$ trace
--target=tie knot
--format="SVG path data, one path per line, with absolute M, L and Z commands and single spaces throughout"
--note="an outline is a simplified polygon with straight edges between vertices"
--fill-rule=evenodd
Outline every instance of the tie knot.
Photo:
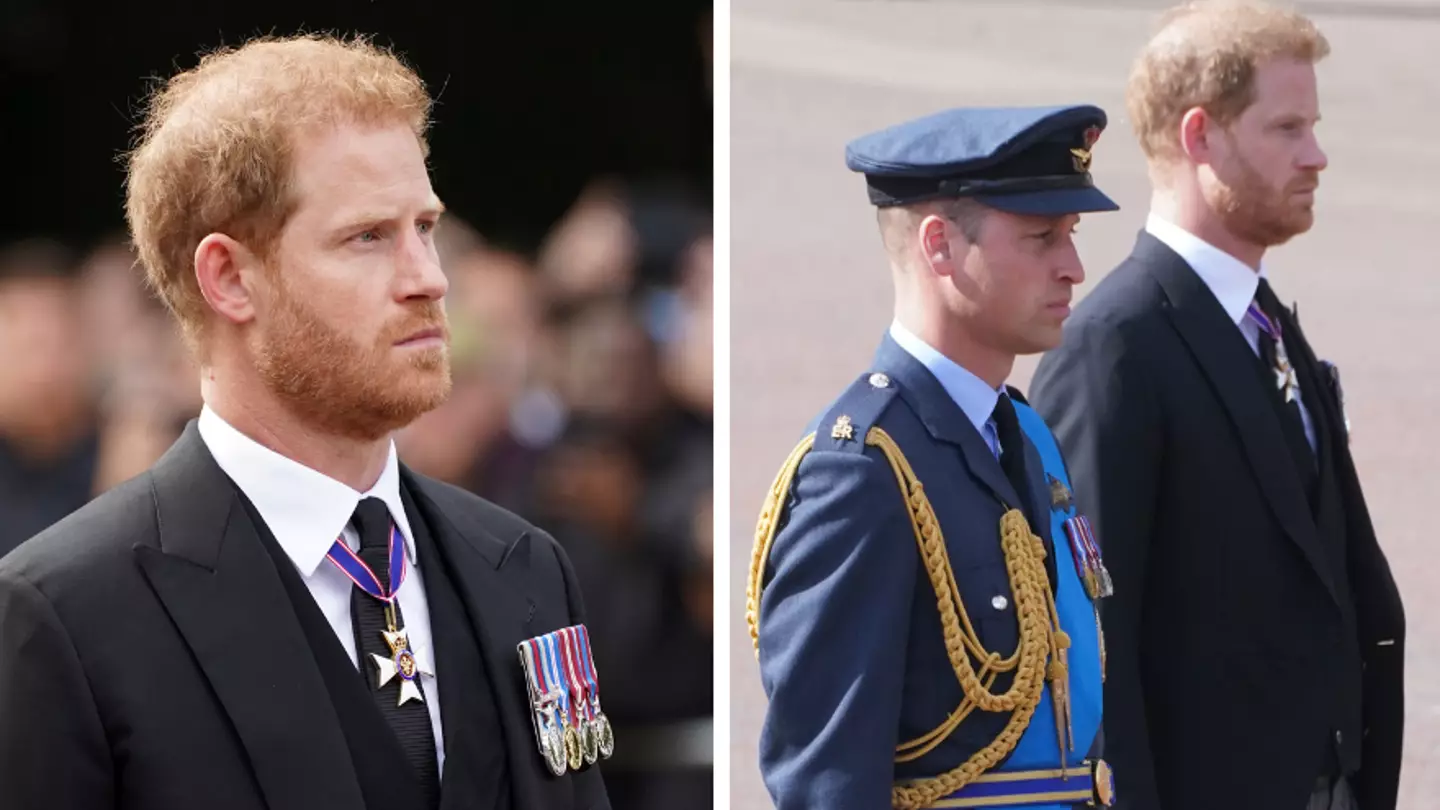
M 1255 298 L 1255 302 L 1265 314 L 1273 319 L 1278 316 L 1283 307 L 1270 285 L 1267 279 L 1262 277 L 1259 281 Z
M 361 550 L 388 549 L 391 522 L 388 508 L 382 500 L 372 497 L 361 499 L 356 508 L 352 519 L 359 535 Z
M 997 428 L 1002 434 L 1013 428 L 1018 429 L 1018 418 L 1015 412 L 1013 404 L 1007 395 L 1002 392 L 998 397 L 991 416 L 996 423 Z
M 1007 395 L 1002 393 L 998 398 L 991 417 L 995 424 L 997 436 L 1001 447 L 1001 457 L 1002 463 L 1014 461 L 1023 455 L 1021 431 L 1013 403 Z

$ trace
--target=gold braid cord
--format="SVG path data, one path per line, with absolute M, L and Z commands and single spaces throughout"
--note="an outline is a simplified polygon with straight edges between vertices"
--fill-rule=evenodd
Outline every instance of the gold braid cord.
M 1062 752 L 1070 748 L 1066 740 L 1069 723 L 1066 654 L 1070 641 L 1060 628 L 1045 566 L 1043 542 L 1033 534 L 1022 512 L 1010 508 L 1000 521 L 1001 542 L 1019 626 L 1019 646 L 1007 659 L 983 647 L 966 612 L 937 518 L 924 489 L 896 442 L 881 428 L 871 427 L 866 437 L 867 445 L 880 449 L 889 461 L 906 502 L 917 545 L 936 598 L 949 660 L 965 698 L 941 725 L 924 736 L 898 746 L 896 762 L 912 761 L 935 749 L 975 710 L 1012 713 L 998 737 L 952 771 L 892 789 L 892 806 L 898 810 L 918 810 L 967 785 L 1002 761 L 1017 745 L 1042 697 L 1045 680 L 1051 680 Z M 777 530 L 779 514 L 803 457 L 814 447 L 813 433 L 795 447 L 771 485 L 758 522 L 747 585 L 746 620 L 757 658 L 759 607 L 765 565 Z M 1000 673 L 1015 671 L 1011 687 L 1001 695 L 989 691 Z M 981 664 L 978 672 L 969 658 L 973 655 Z

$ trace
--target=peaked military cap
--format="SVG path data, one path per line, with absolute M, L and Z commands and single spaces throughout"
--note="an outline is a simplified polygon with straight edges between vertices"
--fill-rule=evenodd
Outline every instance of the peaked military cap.
M 871 202 L 881 208 L 930 200 L 972 198 L 992 208 L 1019 214 L 1048 215 L 1118 210 L 1119 206 L 1094 186 L 1090 172 L 1091 151 L 1108 121 L 1103 109 L 1089 105 L 1012 108 L 967 108 L 947 110 L 860 137 L 846 146 L 846 167 L 865 175 Z

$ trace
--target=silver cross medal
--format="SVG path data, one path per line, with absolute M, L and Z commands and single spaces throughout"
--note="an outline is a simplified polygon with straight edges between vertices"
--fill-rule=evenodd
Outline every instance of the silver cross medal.
M 432 668 L 415 652 L 411 650 L 406 632 L 403 628 L 397 631 L 381 631 L 392 652 L 392 658 L 371 654 L 372 659 L 377 668 L 378 683 L 377 688 L 382 688 L 391 680 L 398 675 L 401 679 L 398 705 L 403 705 L 406 701 L 413 699 L 424 703 L 424 698 L 417 684 L 421 673 L 433 676 Z
M 1298 379 L 1294 368 L 1288 359 L 1283 342 L 1276 340 L 1276 362 L 1274 371 L 1276 376 L 1276 387 L 1284 392 L 1284 400 L 1287 405 L 1295 400 L 1299 390 Z

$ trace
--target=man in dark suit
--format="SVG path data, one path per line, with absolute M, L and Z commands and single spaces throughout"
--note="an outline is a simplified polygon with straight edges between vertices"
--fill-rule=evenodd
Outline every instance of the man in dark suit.
M 1081 214 L 1117 208 L 1090 180 L 1091 149 L 1107 122 L 1102 109 L 1081 106 L 947 110 L 858 138 L 847 147 L 847 166 L 864 174 L 890 260 L 896 315 L 869 368 L 819 415 L 782 468 L 762 510 L 747 595 L 747 614 L 769 703 L 760 745 L 760 769 L 779 810 L 873 810 L 877 808 L 1012 807 L 1046 810 L 1110 804 L 1112 793 L 1099 735 L 1104 654 L 1094 605 L 1101 598 L 1083 516 L 1075 514 L 1056 440 L 1018 392 L 1004 385 L 1016 357 L 1058 345 L 1073 286 L 1084 278 L 1072 233 Z
M 1131 255 L 1085 298 L 1068 324 L 1062 347 L 1042 358 L 1031 397 L 1056 432 L 1070 462 L 1080 503 L 1097 521 L 1097 535 L 1116 589 L 1102 610 L 1109 656 L 1105 732 L 1122 806 L 1139 810 L 1239 809 L 1394 810 L 1401 759 L 1404 621 L 1400 598 L 1371 523 L 1349 447 L 1342 397 L 1335 368 L 1317 359 L 1293 311 L 1282 306 L 1264 275 L 1262 255 L 1312 226 L 1313 195 L 1326 160 L 1313 131 L 1319 115 L 1314 64 L 1329 52 L 1325 39 L 1304 16 L 1258 6 L 1200 7 L 1173 13 L 1137 61 L 1128 90 L 1129 109 L 1155 184 L 1151 215 Z
M 544 531 L 468 493 L 413 474 L 397 461 L 391 434 L 444 400 L 450 387 L 444 277 L 431 236 L 440 212 L 423 159 L 430 101 L 418 77 L 388 53 L 364 42 L 314 38 L 258 42 L 208 58 L 158 91 L 129 164 L 127 215 L 150 281 L 178 319 L 201 364 L 204 411 L 153 469 L 89 504 L 0 560 L 0 777 L 6 809 L 190 808 L 300 810 L 319 808 L 609 808 L 592 744 L 601 725 L 585 639 L 583 600 L 566 555 Z M 522 666 L 516 647 L 538 636 L 533 666 Z M 558 766 L 558 717 L 551 698 L 569 708 Z M 526 684 L 543 662 L 542 690 Z

